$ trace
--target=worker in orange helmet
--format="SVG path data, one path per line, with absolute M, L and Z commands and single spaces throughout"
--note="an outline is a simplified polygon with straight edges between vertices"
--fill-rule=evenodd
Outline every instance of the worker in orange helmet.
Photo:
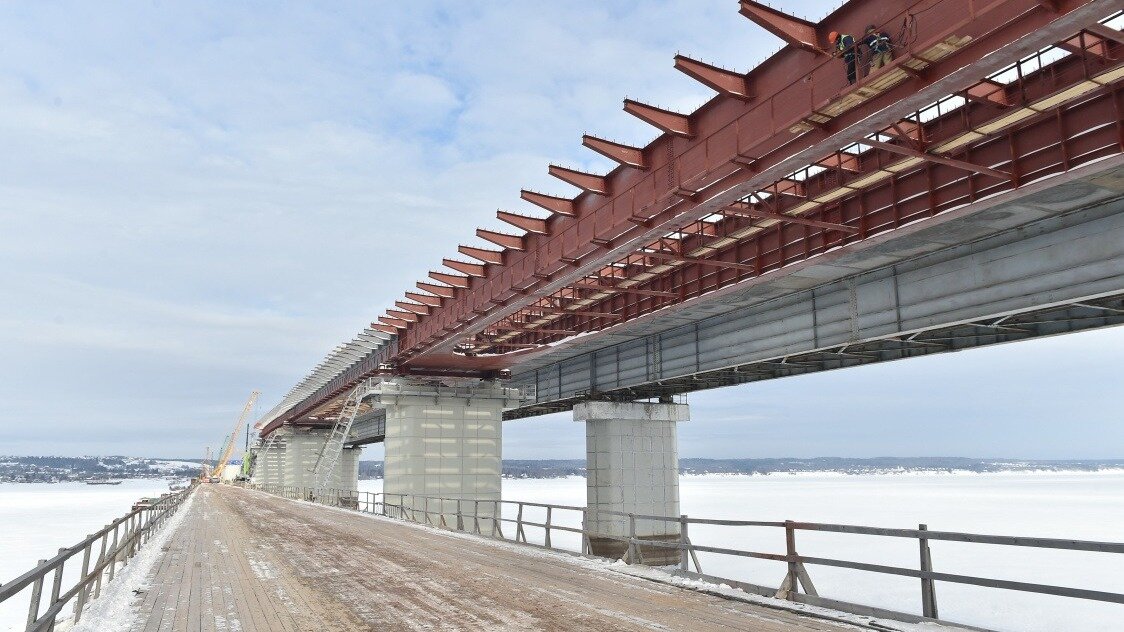
M 857 50 L 854 37 L 848 34 L 841 34 L 835 31 L 831 31 L 828 37 L 829 41 L 832 46 L 832 57 L 842 57 L 846 65 L 847 76 L 849 83 L 853 85 L 857 79 Z

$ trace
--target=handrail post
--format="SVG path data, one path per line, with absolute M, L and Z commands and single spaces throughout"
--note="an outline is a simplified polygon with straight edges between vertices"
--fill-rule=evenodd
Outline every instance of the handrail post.
M 921 581 L 922 587 L 922 605 L 923 615 L 929 618 L 938 619 L 938 612 L 934 584 L 933 580 L 929 577 L 922 577 Z M 919 537 L 920 557 L 920 570 L 925 573 L 932 573 L 932 567 L 931 553 L 928 538 Z M 919 524 L 919 531 L 927 531 L 927 524 Z
M 526 542 L 526 537 L 523 526 L 523 512 L 524 506 L 523 502 L 518 502 L 517 520 L 516 541 Z
M 688 545 L 688 528 L 687 515 L 681 513 L 679 522 L 680 530 L 680 570 L 684 571 L 688 571 L 688 560 L 689 556 Z
M 89 583 L 79 591 L 75 605 L 74 612 L 75 624 L 80 620 L 82 610 L 89 592 Z M 93 544 L 93 540 L 89 540 L 84 550 L 81 571 L 79 582 L 84 581 L 89 573 L 89 566 Z M 88 534 L 87 539 L 92 538 Z
M 545 527 L 545 536 L 544 540 L 546 548 L 552 548 L 551 534 L 552 518 L 552 506 L 548 505 L 547 509 Z
M 26 628 L 28 630 L 32 630 L 36 621 L 38 620 L 38 615 L 41 599 L 44 576 L 40 575 L 34 582 L 32 589 Z M 48 560 L 42 559 L 38 562 L 37 566 L 44 564 Z
M 636 542 L 636 523 L 635 514 L 629 512 L 628 516 L 629 520 L 629 535 L 625 559 L 626 563 L 631 564 L 639 562 L 638 558 Z
M 101 538 L 101 543 L 100 550 L 96 565 L 100 568 L 102 563 L 105 562 L 108 533 L 103 531 Z M 94 598 L 96 599 L 100 596 L 103 577 L 105 573 L 105 569 L 103 567 L 98 573 L 95 583 L 94 590 Z M 105 528 L 109 527 L 107 524 Z
M 481 531 L 479 519 L 479 499 L 474 499 L 474 511 L 473 515 L 474 521 L 474 533 L 481 534 Z
M 55 569 L 54 579 L 53 577 L 51 596 L 48 605 L 48 609 L 53 608 L 58 601 L 60 596 L 64 570 L 66 560 L 64 558 Z M 50 632 L 54 630 L 55 620 L 56 616 L 52 615 L 50 620 L 47 625 L 46 630 Z M 61 554 L 68 550 L 65 548 L 60 548 L 58 552 Z
M 461 504 L 461 499 L 457 497 L 456 502 L 456 523 L 458 531 L 463 531 L 463 518 Z

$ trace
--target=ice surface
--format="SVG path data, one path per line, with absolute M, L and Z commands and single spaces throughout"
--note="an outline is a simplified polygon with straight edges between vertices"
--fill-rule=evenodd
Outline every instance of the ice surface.
M 127 480 L 117 486 L 90 486 L 83 483 L 0 483 L 0 583 L 9 581 L 34 567 L 39 560 L 54 557 L 60 547 L 71 546 L 115 519 L 128 513 L 133 503 L 141 497 L 157 496 L 168 491 L 167 481 L 159 479 Z M 22 629 L 26 618 L 29 598 L 28 589 L 0 605 L 0 630 Z M 75 563 L 68 565 L 73 572 L 65 575 L 64 586 L 73 586 L 81 560 L 80 556 Z

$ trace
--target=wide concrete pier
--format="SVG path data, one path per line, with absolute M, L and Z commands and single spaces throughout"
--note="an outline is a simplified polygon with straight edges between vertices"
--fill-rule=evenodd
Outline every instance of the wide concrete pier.
M 172 531 L 140 593 L 133 599 L 131 620 L 121 628 L 140 631 L 187 630 L 213 631 L 382 630 L 752 630 L 758 632 L 840 631 L 853 628 L 794 613 L 726 599 L 630 576 L 588 560 L 392 520 L 321 507 L 229 486 L 201 486 L 178 527 Z M 118 591 L 143 587 L 120 585 Z

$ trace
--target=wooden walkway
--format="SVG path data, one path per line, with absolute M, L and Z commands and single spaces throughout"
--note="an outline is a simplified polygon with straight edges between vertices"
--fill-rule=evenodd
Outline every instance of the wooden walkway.
M 841 631 L 855 628 L 651 582 L 590 565 L 564 555 L 521 548 L 402 523 L 308 505 L 234 487 L 209 485 L 201 487 L 183 522 L 172 535 L 137 602 L 132 631 L 234 631 L 247 632 L 361 630 L 589 630 L 607 631 L 666 630 L 751 630 L 757 632 Z

